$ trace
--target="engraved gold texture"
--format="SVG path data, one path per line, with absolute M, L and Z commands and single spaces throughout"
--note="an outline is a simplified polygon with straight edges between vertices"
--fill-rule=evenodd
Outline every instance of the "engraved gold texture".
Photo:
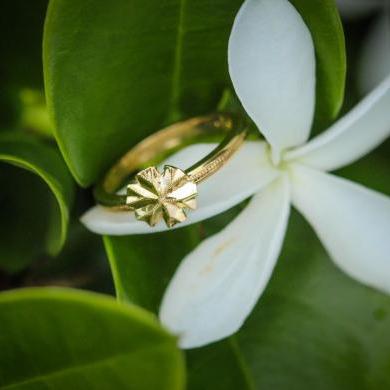
M 94 195 L 99 204 L 117 211 L 130 210 L 134 212 L 137 219 L 142 220 L 153 226 L 163 219 L 169 228 L 185 220 L 187 209 L 196 209 L 197 185 L 211 176 L 225 165 L 242 144 L 247 134 L 246 123 L 241 117 L 227 113 L 219 113 L 201 117 L 197 117 L 173 124 L 153 134 L 142 141 L 125 154 L 107 173 L 103 179 L 94 189 Z M 140 167 L 144 167 L 152 161 L 156 161 L 156 157 L 170 154 L 179 148 L 195 142 L 203 136 L 218 135 L 226 134 L 221 143 L 206 156 L 191 166 L 183 170 L 170 166 L 165 166 L 162 173 L 152 166 L 139 172 L 133 177 Z M 130 176 L 134 178 L 127 188 L 127 196 L 116 193 Z
M 163 219 L 169 228 L 180 222 L 186 221 L 186 209 L 196 209 L 197 186 L 183 170 L 170 166 L 165 166 L 161 174 L 156 167 L 149 167 L 139 172 L 131 183 L 127 187 L 127 192 L 126 203 L 127 207 L 133 210 L 137 219 L 147 222 L 150 226 L 154 226 Z

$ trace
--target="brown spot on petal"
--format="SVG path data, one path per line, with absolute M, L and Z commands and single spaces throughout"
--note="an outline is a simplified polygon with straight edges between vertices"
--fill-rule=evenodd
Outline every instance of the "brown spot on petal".
M 199 275 L 206 275 L 212 272 L 213 272 L 215 266 L 219 258 L 218 257 L 220 254 L 234 242 L 237 240 L 234 238 L 229 238 L 229 239 L 220 244 L 214 251 L 211 256 L 210 261 L 200 270 Z
M 221 254 L 224 250 L 232 244 L 235 240 L 234 238 L 230 238 L 218 246 L 214 251 L 212 256 L 215 257 L 216 257 Z

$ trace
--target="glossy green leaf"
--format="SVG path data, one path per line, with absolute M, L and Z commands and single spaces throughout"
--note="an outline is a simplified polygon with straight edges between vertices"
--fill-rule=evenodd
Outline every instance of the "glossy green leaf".
M 137 0 L 119 0 L 107 8 L 105 4 L 90 1 L 62 0 L 51 0 L 47 16 L 44 40 L 44 63 L 46 92 L 60 147 L 75 178 L 83 185 L 91 185 L 131 145 L 164 124 L 177 118 L 213 110 L 224 86 L 229 85 L 229 79 L 226 68 L 226 48 L 231 25 L 242 1 L 171 0 L 163 3 Z M 343 32 L 337 11 L 333 0 L 291 0 L 310 28 L 316 46 L 317 62 L 317 89 L 316 128 L 322 128 L 337 115 L 343 99 L 345 72 L 345 57 Z
M 37 389 L 50 388 L 58 390 L 83 389 L 179 390 L 184 388 L 184 366 L 182 356 L 176 345 L 176 340 L 159 326 L 155 318 L 147 312 L 134 306 L 118 304 L 114 299 L 103 295 L 72 290 L 49 288 L 36 288 L 0 293 L 0 389 Z
M 20 116 L 21 106 L 18 96 L 21 88 L 26 88 L 43 89 L 42 55 L 41 51 L 43 28 L 46 9 L 48 0 L 35 0 L 32 2 L 24 0 L 1 1 L 0 12 L 0 56 L 2 60 L 0 64 L 0 132 L 6 129 L 14 128 L 18 121 L 18 117 Z
M 21 110 L 19 127 L 23 129 L 28 129 L 31 133 L 35 133 L 46 138 L 51 138 L 53 127 L 51 123 L 46 105 L 43 91 L 25 88 L 19 91 L 19 95 L 21 103 Z
M 264 388 L 302 390 L 317 389 L 348 390 L 387 389 L 390 385 L 390 298 L 371 289 L 361 285 L 346 276 L 335 267 L 320 245 L 314 234 L 298 215 L 293 214 L 284 250 L 266 292 L 241 330 L 230 339 L 189 353 L 189 390 L 220 389 L 216 378 L 210 383 L 215 367 L 220 367 L 226 348 L 235 356 L 237 366 L 242 368 L 241 377 L 247 383 L 242 389 L 260 389 Z M 207 364 L 201 363 L 212 355 Z M 234 386 L 223 388 L 234 390 Z
M 345 43 L 343 29 L 337 8 L 334 0 L 289 0 L 296 8 L 301 15 L 310 30 L 315 45 L 316 59 L 316 104 L 314 126 L 314 131 L 324 130 L 327 125 L 336 117 L 340 110 L 343 103 L 346 73 L 346 64 Z
M 370 153 L 351 165 L 344 167 L 336 172 L 337 175 L 342 176 L 355 182 L 360 183 L 367 187 L 390 196 L 390 138 L 385 143 L 384 142 L 375 153 Z
M 227 69 L 227 42 L 233 20 L 242 0 L 172 0 L 160 2 L 148 0 L 117 0 L 108 6 L 105 2 L 70 0 L 51 0 L 48 10 L 44 36 L 44 66 L 46 95 L 55 126 L 56 137 L 65 158 L 75 178 L 83 185 L 91 184 L 136 141 L 178 117 L 207 112 L 215 108 L 224 87 L 229 84 Z
M 73 201 L 74 191 L 74 184 L 65 164 L 56 149 L 49 145 L 42 143 L 23 133 L 13 132 L 15 133 L 1 133 L 0 138 L 0 163 L 5 163 L 14 166 L 9 168 L 1 164 L 0 169 L 0 176 L 2 181 L 0 230 L 2 233 L 0 237 L 1 246 L 0 261 L 1 266 L 11 271 L 18 270 L 36 255 L 46 252 L 55 256 L 60 250 L 66 238 L 70 209 Z M 23 168 L 27 172 L 22 172 L 14 167 Z M 31 178 L 31 172 L 37 176 Z
M 198 226 L 192 226 L 176 231 L 148 235 L 126 236 L 104 236 L 104 241 L 112 272 L 117 296 L 120 301 L 129 302 L 129 301 L 153 311 L 157 312 L 161 297 L 177 265 L 189 250 L 195 247 L 198 242 Z
M 386 389 L 390 384 L 390 298 L 353 281 L 335 267 L 322 248 L 314 233 L 300 216 L 294 213 L 290 225 L 283 251 L 268 288 L 242 329 L 234 336 L 222 342 L 187 352 L 189 390 L 230 390 L 243 389 L 310 390 L 314 388 L 322 390 L 368 390 Z M 134 266 L 130 253 L 149 253 L 150 257 L 137 257 L 138 264 L 144 263 L 150 274 L 150 264 L 159 264 L 155 272 L 165 284 L 172 272 L 171 266 L 164 268 L 169 261 L 156 255 L 163 247 L 156 241 L 147 241 L 157 246 L 149 252 L 138 248 L 135 241 L 125 247 L 125 238 L 121 238 L 122 246 L 112 247 L 117 240 L 110 241 L 111 266 L 126 272 L 116 273 L 116 285 L 122 299 L 135 300 L 142 305 L 150 300 L 150 290 L 162 291 L 162 285 Z M 162 297 L 155 296 L 156 306 Z M 185 242 L 178 238 L 177 242 L 184 246 Z M 146 241 L 138 244 L 144 248 Z

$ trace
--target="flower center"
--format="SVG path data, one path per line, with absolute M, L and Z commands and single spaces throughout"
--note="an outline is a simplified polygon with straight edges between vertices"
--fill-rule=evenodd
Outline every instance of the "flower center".
M 284 160 L 284 152 L 280 150 L 273 148 L 269 145 L 267 145 L 267 154 L 270 164 L 277 169 L 282 170 L 286 169 L 286 164 L 287 164 Z
M 282 155 L 281 151 L 271 147 L 269 148 L 270 152 L 270 158 L 272 163 L 275 167 L 279 167 L 280 164 L 282 160 Z

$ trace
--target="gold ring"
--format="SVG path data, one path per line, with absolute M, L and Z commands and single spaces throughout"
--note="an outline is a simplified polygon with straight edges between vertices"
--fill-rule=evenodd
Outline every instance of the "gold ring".
M 174 124 L 155 133 L 145 139 L 130 150 L 109 170 L 103 179 L 94 189 L 94 195 L 97 202 L 102 205 L 117 210 L 133 211 L 137 219 L 147 222 L 150 226 L 154 226 L 163 219 L 169 228 L 187 219 L 186 211 L 195 209 L 197 205 L 196 200 L 198 195 L 197 184 L 204 180 L 221 168 L 239 148 L 247 135 L 246 122 L 240 117 L 234 114 L 222 113 L 201 117 L 197 117 Z M 201 138 L 224 134 L 228 133 L 220 144 L 210 153 L 198 162 L 185 170 L 176 167 L 165 165 L 161 173 L 153 164 L 160 162 L 171 153 Z M 128 182 L 126 195 L 115 194 Z

